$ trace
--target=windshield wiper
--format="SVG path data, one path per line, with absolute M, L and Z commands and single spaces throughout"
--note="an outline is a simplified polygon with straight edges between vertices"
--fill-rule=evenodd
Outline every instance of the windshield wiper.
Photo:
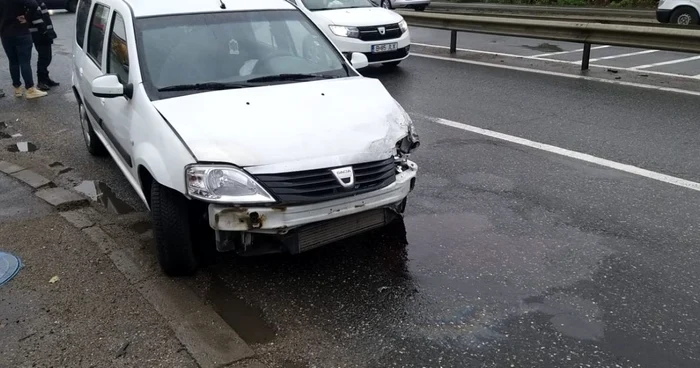
M 233 89 L 251 87 L 253 86 L 247 83 L 233 82 L 228 83 L 220 82 L 205 82 L 207 83 L 185 84 L 179 85 L 175 85 L 164 87 L 158 89 L 159 92 L 180 91 L 205 90 L 220 90 Z
M 250 83 L 271 82 L 284 81 L 295 81 L 311 79 L 328 79 L 339 78 L 336 76 L 332 76 L 316 74 L 280 74 L 276 75 L 264 76 L 250 79 L 245 82 Z

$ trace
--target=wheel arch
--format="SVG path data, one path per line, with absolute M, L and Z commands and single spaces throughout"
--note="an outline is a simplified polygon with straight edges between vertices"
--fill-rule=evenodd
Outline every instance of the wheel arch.
M 690 2 L 686 2 L 688 3 L 683 3 L 676 6 L 671 10 L 671 16 L 677 11 L 686 8 L 693 10 L 697 13 L 696 14 L 700 16 L 700 6 L 696 5 L 697 4 Z

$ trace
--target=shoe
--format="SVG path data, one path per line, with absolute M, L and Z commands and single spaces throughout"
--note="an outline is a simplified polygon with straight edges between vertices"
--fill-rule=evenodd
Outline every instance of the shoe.
M 34 87 L 27 89 L 26 95 L 26 99 L 33 99 L 47 96 L 49 94 L 45 92 L 40 90 L 35 87 Z
M 47 91 L 51 89 L 51 87 L 45 82 L 38 82 L 36 86 L 39 90 L 43 91 Z
M 14 89 L 14 93 L 15 97 L 23 97 L 24 95 L 24 89 L 21 85 L 20 87 L 15 87 Z
M 0 98 L 5 97 L 5 93 L 1 88 L 0 91 Z
M 60 83 L 52 80 L 53 79 L 48 78 L 44 81 L 47 86 L 51 87 L 55 87 L 60 86 Z

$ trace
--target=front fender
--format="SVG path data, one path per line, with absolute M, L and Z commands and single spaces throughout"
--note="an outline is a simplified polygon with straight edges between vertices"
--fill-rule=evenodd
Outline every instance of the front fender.
M 144 167 L 158 183 L 181 193 L 186 194 L 184 167 L 195 162 L 192 158 L 180 157 L 168 157 L 167 161 L 152 144 L 144 142 L 135 146 L 134 150 L 135 164 L 137 168 Z M 139 183 L 143 189 L 143 178 L 139 174 Z

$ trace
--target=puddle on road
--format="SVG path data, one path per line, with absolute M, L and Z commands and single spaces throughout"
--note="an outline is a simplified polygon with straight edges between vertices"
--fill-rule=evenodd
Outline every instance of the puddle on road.
M 7 149 L 10 152 L 33 152 L 37 150 L 38 150 L 38 146 L 30 142 L 19 142 L 8 146 Z
M 89 197 L 94 201 L 99 202 L 107 209 L 116 214 L 124 214 L 134 212 L 134 208 L 116 196 L 108 185 L 99 181 L 84 181 L 73 189 Z
M 250 306 L 243 300 L 236 296 L 230 288 L 219 277 L 215 277 L 210 284 L 209 289 L 206 295 L 207 300 L 226 323 L 238 333 L 245 342 L 252 344 L 266 343 L 273 340 L 275 336 L 275 331 L 264 321 L 262 310 Z

